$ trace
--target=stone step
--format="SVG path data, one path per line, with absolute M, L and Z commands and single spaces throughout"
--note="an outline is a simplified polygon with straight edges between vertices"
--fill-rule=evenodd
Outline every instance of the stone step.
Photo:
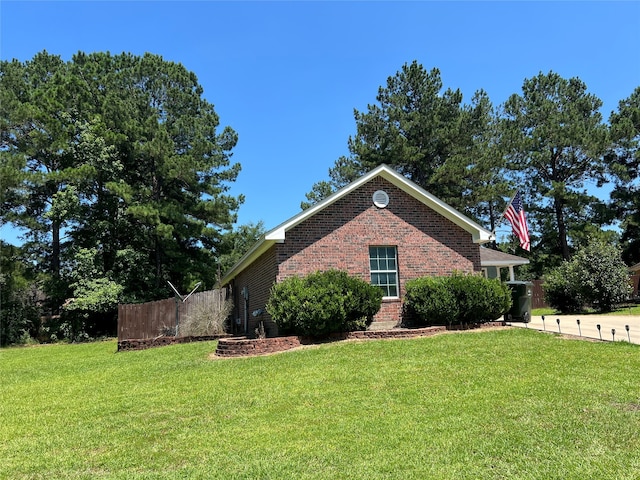
M 376 322 L 374 321 L 369 325 L 368 329 L 369 331 L 373 331 L 390 330 L 395 328 L 398 326 L 398 322 L 394 321 L 380 321 Z

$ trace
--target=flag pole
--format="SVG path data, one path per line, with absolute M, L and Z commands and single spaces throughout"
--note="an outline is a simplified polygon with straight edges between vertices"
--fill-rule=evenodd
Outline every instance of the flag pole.
M 506 206 L 503 212 L 503 213 L 498 219 L 495 225 L 494 226 L 493 235 L 496 239 L 496 232 L 498 227 L 502 222 L 508 209 L 511 205 L 515 197 L 518 193 L 520 189 L 516 189 L 515 193 L 512 196 Z

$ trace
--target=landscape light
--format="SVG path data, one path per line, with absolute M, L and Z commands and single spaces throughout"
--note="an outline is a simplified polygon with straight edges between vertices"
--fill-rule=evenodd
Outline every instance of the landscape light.
M 560 334 L 561 332 L 560 324 L 560 320 L 558 317 L 556 321 L 558 325 L 558 330 Z
M 598 330 L 600 338 L 601 341 L 602 339 L 601 330 L 601 326 L 602 325 L 598 324 L 596 326 Z
M 581 336 L 581 330 L 580 323 L 580 319 L 577 319 L 576 321 L 578 326 L 579 332 L 579 336 Z
M 625 325 L 625 328 L 627 332 L 628 336 L 629 343 L 631 343 L 630 338 L 630 327 L 629 325 Z
M 614 342 L 615 340 L 615 332 L 616 332 L 615 328 L 612 328 L 611 331 L 613 339 Z

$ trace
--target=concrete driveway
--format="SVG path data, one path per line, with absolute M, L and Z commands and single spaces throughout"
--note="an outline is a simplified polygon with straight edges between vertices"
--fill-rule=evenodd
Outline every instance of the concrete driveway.
M 508 325 L 545 331 L 585 337 L 607 341 L 622 341 L 640 344 L 640 316 L 634 315 L 545 315 L 543 320 L 541 316 L 533 316 L 530 323 L 526 324 L 519 322 L 507 322 Z M 615 335 L 611 332 L 615 328 Z M 581 320 L 579 326 L 577 320 Z

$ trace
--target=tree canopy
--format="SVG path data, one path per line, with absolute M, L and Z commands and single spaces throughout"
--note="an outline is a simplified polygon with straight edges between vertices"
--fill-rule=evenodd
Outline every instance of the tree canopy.
M 166 298 L 166 280 L 186 291 L 201 281 L 204 287 L 214 287 L 220 272 L 230 267 L 265 232 L 261 222 L 233 229 L 243 197 L 228 193 L 241 168 L 231 157 L 239 136 L 229 127 L 224 127 L 193 72 L 160 56 L 79 52 L 68 61 L 44 51 L 28 61 L 0 61 L 0 225 L 11 224 L 26 231 L 21 249 L 2 244 L 0 286 L 13 314 L 0 316 L 13 340 L 40 328 L 41 309 L 64 324 L 65 336 L 90 329 L 96 332 L 109 330 L 117 303 Z M 388 78 L 364 113 L 354 109 L 355 134 L 348 138 L 348 155 L 337 158 L 326 179 L 315 184 L 300 206 L 305 209 L 384 162 L 426 190 L 493 230 L 512 193 L 521 188 L 530 225 L 532 242 L 530 276 L 539 277 L 589 243 L 617 241 L 618 234 L 602 228 L 619 221 L 622 257 L 628 264 L 640 261 L 640 87 L 622 100 L 605 125 L 600 111 L 602 103 L 579 78 L 566 79 L 551 71 L 524 80 L 521 91 L 496 108 L 481 88 L 465 103 L 460 89 L 445 88 L 438 68 L 427 70 L 415 60 Z M 613 181 L 613 191 L 608 202 L 589 193 L 588 185 L 600 186 Z M 513 252 L 509 244 L 498 247 Z
M 589 181 L 600 186 L 605 182 L 605 165 L 603 157 L 608 144 L 608 130 L 599 112 L 602 102 L 595 95 L 587 93 L 586 84 L 577 78 L 565 79 L 552 72 L 524 80 L 521 95 L 513 94 L 504 105 L 503 136 L 507 149 L 506 159 L 509 167 L 515 175 L 543 222 L 544 227 L 541 231 L 555 233 L 555 249 L 567 261 L 570 257 L 568 230 L 595 222 L 596 214 L 590 209 L 598 200 L 587 192 L 585 185 Z M 554 239 L 544 236 L 543 241 Z
M 301 206 L 306 208 L 366 172 L 383 163 L 388 164 L 426 190 L 476 219 L 485 219 L 492 226 L 505 203 L 501 196 L 508 196 L 509 186 L 504 176 L 498 175 L 504 168 L 496 151 L 496 118 L 494 109 L 486 93 L 482 89 L 476 92 L 470 104 L 463 104 L 463 96 L 459 89 L 444 88 L 439 70 L 435 68 L 429 71 L 415 61 L 402 66 L 401 70 L 387 79 L 386 86 L 378 88 L 377 104 L 369 104 L 367 112 L 354 111 L 356 134 L 348 140 L 349 156 L 339 158 L 329 172 L 330 180 L 316 183 Z
M 382 163 L 386 163 L 434 195 L 493 230 L 510 197 L 519 189 L 524 199 L 534 250 L 523 254 L 531 259 L 530 276 L 539 277 L 547 269 L 559 264 L 592 237 L 616 242 L 617 232 L 603 228 L 621 220 L 624 259 L 638 262 L 640 228 L 638 184 L 640 127 L 640 88 L 620 103 L 618 111 L 612 114 L 609 125 L 605 124 L 600 112 L 602 101 L 587 90 L 586 84 L 578 78 L 566 79 L 554 72 L 542 73 L 524 80 L 521 93 L 514 93 L 501 105 L 494 107 L 485 91 L 479 89 L 466 104 L 459 89 L 444 88 L 438 69 L 427 70 L 415 61 L 405 65 L 378 90 L 375 103 L 365 112 L 354 111 L 356 133 L 348 139 L 349 155 L 338 158 L 329 172 L 329 179 L 316 183 L 300 206 L 304 209 L 325 198 L 339 188 Z M 610 182 L 612 178 L 617 179 L 611 202 L 593 195 L 590 189 Z M 499 247 L 515 254 L 516 242 Z
M 3 61 L 0 65 L 0 169 L 7 180 L 2 199 L 2 223 L 9 222 L 26 230 L 24 249 L 36 264 L 55 312 L 68 300 L 67 305 L 105 311 L 119 300 L 146 300 L 167 297 L 166 280 L 187 290 L 197 280 L 212 288 L 216 280 L 218 248 L 226 231 L 230 230 L 243 197 L 233 197 L 227 192 L 240 171 L 240 164 L 230 162 L 237 135 L 229 126 L 222 129 L 213 105 L 206 100 L 195 75 L 181 65 L 163 60 L 161 56 L 78 52 L 69 62 L 43 51 L 27 62 Z M 90 298 L 105 297 L 113 299 L 108 305 L 91 303 Z
M 608 154 L 611 172 L 616 178 L 615 187 L 612 193 L 612 205 L 617 218 L 621 218 L 623 257 L 628 263 L 633 264 L 640 262 L 640 86 L 628 98 L 620 101 L 617 111 L 612 113 L 610 120 L 611 126 L 612 144 Z

